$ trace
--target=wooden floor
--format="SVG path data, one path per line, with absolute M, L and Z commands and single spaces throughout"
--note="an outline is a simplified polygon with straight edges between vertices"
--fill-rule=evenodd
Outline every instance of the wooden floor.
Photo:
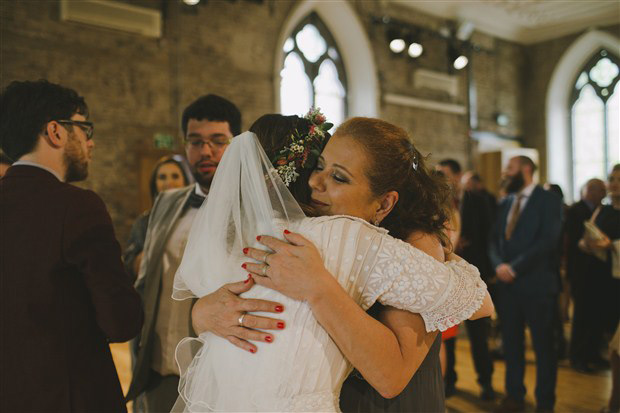
M 607 402 L 611 386 L 611 380 L 609 371 L 588 375 L 578 373 L 569 368 L 566 362 L 561 362 L 558 370 L 557 397 L 556 412 L 560 413 L 569 412 L 598 412 Z M 496 404 L 491 402 L 483 402 L 478 399 L 479 390 L 469 348 L 469 342 L 466 337 L 458 337 L 456 348 L 456 355 L 457 361 L 456 368 L 458 376 L 457 389 L 457 394 L 447 400 L 448 412 L 491 412 Z M 127 343 L 110 345 L 124 392 L 126 392 L 131 378 L 129 348 Z M 533 352 L 529 349 L 526 356 L 528 362 L 526 367 L 527 411 L 534 411 L 535 403 L 533 394 L 535 382 L 535 369 Z M 504 383 L 504 363 L 496 360 L 494 367 L 493 383 L 496 390 L 499 394 L 498 401 L 503 395 Z
M 594 374 L 580 374 L 570 368 L 567 361 L 562 361 L 559 366 L 556 393 L 556 404 L 555 411 L 559 413 L 570 412 L 599 412 L 601 408 L 607 404 L 611 388 L 611 374 L 609 370 Z M 496 405 L 504 395 L 505 365 L 503 361 L 495 361 L 494 365 L 493 384 L 495 389 L 499 394 L 496 402 L 483 402 L 478 398 L 480 390 L 477 383 L 469 346 L 469 342 L 466 337 L 458 337 L 456 348 L 456 370 L 458 375 L 457 394 L 447 400 L 448 412 L 492 412 Z M 526 412 L 533 412 L 535 408 L 534 390 L 535 386 L 535 360 L 533 351 L 529 348 L 526 354 L 526 377 L 525 384 L 527 389 L 526 402 Z

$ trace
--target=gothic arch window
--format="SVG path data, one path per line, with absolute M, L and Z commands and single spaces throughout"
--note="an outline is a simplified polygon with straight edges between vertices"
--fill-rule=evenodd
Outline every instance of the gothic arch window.
M 620 161 L 620 81 L 620 59 L 605 49 L 601 49 L 587 62 L 579 73 L 575 81 L 570 102 L 571 114 L 573 173 L 573 191 L 575 199 L 579 199 L 579 190 L 588 179 L 596 177 L 601 178 L 606 177 L 612 166 Z
M 311 13 L 297 25 L 283 44 L 283 60 L 281 64 L 280 101 L 280 108 L 283 115 L 303 115 L 312 107 L 319 107 L 330 122 L 337 125 L 343 122 L 347 116 L 347 85 L 345 72 L 340 52 L 332 36 L 327 28 L 316 13 Z

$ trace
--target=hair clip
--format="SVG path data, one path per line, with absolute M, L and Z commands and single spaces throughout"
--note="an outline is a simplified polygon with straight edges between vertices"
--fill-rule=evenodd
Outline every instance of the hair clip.
M 414 151 L 413 158 L 412 167 L 416 172 L 418 168 L 418 162 L 416 153 Z

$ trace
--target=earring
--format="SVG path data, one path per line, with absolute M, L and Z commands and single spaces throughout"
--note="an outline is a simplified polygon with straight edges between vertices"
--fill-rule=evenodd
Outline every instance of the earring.
M 379 226 L 380 221 L 376 218 L 374 220 L 374 224 L 375 226 Z

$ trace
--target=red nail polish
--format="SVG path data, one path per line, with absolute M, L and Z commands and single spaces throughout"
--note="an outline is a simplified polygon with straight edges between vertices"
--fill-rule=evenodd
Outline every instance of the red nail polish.
M 285 325 L 285 323 L 283 322 L 279 322 L 278 321 L 277 326 L 280 329 L 284 329 Z
M 247 254 L 247 253 L 249 249 L 248 248 L 244 248 L 243 250 L 243 254 Z
M 290 231 L 289 231 L 285 229 L 284 232 L 284 234 L 290 234 Z
M 283 306 L 278 305 L 278 306 L 275 307 L 275 311 L 278 312 L 283 312 Z
M 257 241 L 260 241 L 261 237 L 262 236 L 258 236 L 256 237 Z
M 247 264 L 245 263 L 243 263 L 241 267 L 244 269 L 246 269 L 247 268 Z
M 252 347 L 249 351 L 252 353 L 255 353 L 257 351 L 253 348 Z
M 266 342 L 271 343 L 273 340 L 274 339 L 270 336 L 266 336 L 265 339 Z
M 248 278 L 244 281 L 244 285 L 245 284 L 249 283 L 252 278 L 251 274 L 248 274 Z

